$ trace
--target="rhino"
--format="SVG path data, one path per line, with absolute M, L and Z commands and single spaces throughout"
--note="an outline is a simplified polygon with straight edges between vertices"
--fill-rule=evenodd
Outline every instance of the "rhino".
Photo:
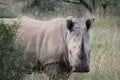
M 69 77 L 70 73 L 76 72 L 78 73 L 89 72 L 90 70 L 89 66 L 90 60 L 90 52 L 89 33 L 89 29 L 90 29 L 92 25 L 93 19 L 87 19 L 85 23 L 85 27 L 81 27 L 79 23 L 76 18 L 69 16 L 71 17 L 63 18 L 58 18 L 46 21 L 44 21 L 36 20 L 25 16 L 21 18 L 21 22 L 20 27 L 17 32 L 17 37 L 16 42 L 19 44 L 23 42 L 24 44 L 24 48 L 21 54 L 25 54 L 34 65 L 33 70 L 36 72 L 43 72 L 47 74 L 49 76 L 55 77 L 56 74 L 57 77 L 59 73 L 60 74 L 59 78 L 62 77 L 63 79 L 63 80 L 65 80 L 65 76 L 64 79 L 63 76 L 64 75 L 68 76 L 67 77 L 66 79 Z M 16 20 L 16 21 L 19 19 L 15 18 L 17 19 L 9 19 L 3 20 L 6 22 L 11 23 Z M 50 71 L 54 71 L 53 73 Z M 54 73 L 54 76 L 51 75 L 53 75 Z M 35 57 L 32 57 L 33 56 Z

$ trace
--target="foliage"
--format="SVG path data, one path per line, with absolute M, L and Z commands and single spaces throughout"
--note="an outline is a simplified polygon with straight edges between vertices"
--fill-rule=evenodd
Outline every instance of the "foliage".
M 27 9 L 26 11 L 25 9 L 25 13 L 31 13 L 38 18 L 39 15 L 40 19 L 44 17 L 42 16 L 45 16 L 50 17 L 55 16 L 53 17 L 61 15 L 63 16 L 67 16 L 68 14 L 71 15 L 75 16 L 78 15 L 78 16 L 82 15 L 82 12 L 81 11 L 83 10 L 81 6 L 79 5 L 72 4 L 66 3 L 65 3 L 61 0 L 57 1 L 59 0 L 46 0 L 48 1 L 42 0 L 27 0 L 27 7 L 26 5 Z
M 3 10 L 1 7 L 0 12 L 0 18 L 13 18 L 17 17 L 17 15 L 3 8 Z
M 79 3 L 80 4 L 75 4 L 64 2 L 65 0 L 1 0 L 0 3 L 0 10 L 2 7 L 1 13 L 0 11 L 0 15 L 4 17 L 4 16 L 11 17 L 9 16 L 16 17 L 13 15 L 19 12 L 19 14 L 30 16 L 34 17 L 39 19 L 50 18 L 61 16 L 65 17 L 69 15 L 69 16 L 71 15 L 72 16 L 79 17 L 85 14 L 86 10 L 86 9 L 83 5 Z M 99 14 L 106 12 L 118 12 L 116 13 L 112 13 L 115 14 L 120 14 L 118 13 L 120 9 L 119 10 L 120 6 L 120 0 L 83 0 L 85 1 L 93 8 L 97 10 L 94 10 L 99 12 L 97 13 L 101 13 Z M 103 10 L 103 4 L 107 4 L 107 9 L 105 10 Z M 68 1 L 76 2 L 80 2 L 80 0 L 70 0 Z M 67 1 L 69 0 L 66 0 Z M 5 10 L 7 11 L 4 11 Z
M 2 21 L 1 23 L 0 21 L 0 80 L 22 80 L 24 76 L 24 74 L 30 72 L 31 70 L 32 65 L 31 64 L 25 57 L 20 54 L 21 49 L 15 48 L 16 32 L 19 26 L 20 25 L 16 22 L 13 23 L 15 24 L 7 24 Z
M 109 6 L 120 7 L 120 3 L 119 5 L 120 0 L 96 0 L 97 4 L 104 4 L 105 3 L 109 5 Z

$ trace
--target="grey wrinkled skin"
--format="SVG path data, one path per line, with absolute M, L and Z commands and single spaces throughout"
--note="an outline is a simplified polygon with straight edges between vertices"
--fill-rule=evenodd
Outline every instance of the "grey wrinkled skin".
M 34 68 L 33 68 L 36 73 L 40 73 L 43 72 L 47 74 L 50 80 L 67 80 L 69 76 L 72 72 L 78 72 L 82 73 L 85 72 L 89 72 L 90 54 L 89 35 L 89 30 L 92 25 L 93 20 L 91 19 L 86 20 L 86 25 L 84 28 L 79 25 L 77 21 L 74 17 L 63 18 L 59 18 L 48 21 L 41 21 L 32 19 L 28 17 L 25 16 L 21 18 L 21 26 L 18 30 L 16 36 L 17 34 L 16 44 L 18 45 L 22 43 L 23 45 L 24 43 L 24 49 L 22 53 L 27 56 L 28 59 L 34 64 Z M 5 19 L 3 20 L 8 23 L 12 23 L 15 20 L 17 21 L 17 19 Z

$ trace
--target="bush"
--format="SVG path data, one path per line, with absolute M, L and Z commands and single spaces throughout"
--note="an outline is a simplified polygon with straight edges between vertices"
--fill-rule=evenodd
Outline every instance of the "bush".
M 15 22 L 13 23 L 15 24 L 7 24 L 2 21 L 1 23 L 0 21 L 0 80 L 23 80 L 24 74 L 30 72 L 32 69 L 32 64 L 28 61 L 27 61 L 26 57 L 23 56 L 19 54 L 21 51 L 21 49 L 15 48 L 16 33 L 19 26 L 19 23 Z

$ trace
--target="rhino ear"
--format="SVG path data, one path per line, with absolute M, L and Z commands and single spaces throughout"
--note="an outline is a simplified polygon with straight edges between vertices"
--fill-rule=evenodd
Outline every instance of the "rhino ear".
M 74 22 L 73 24 L 72 20 L 67 20 L 67 29 L 70 31 L 72 31 L 74 26 Z
M 93 21 L 94 23 L 95 18 L 91 19 L 87 19 L 86 22 L 86 26 L 88 30 L 92 27 Z

